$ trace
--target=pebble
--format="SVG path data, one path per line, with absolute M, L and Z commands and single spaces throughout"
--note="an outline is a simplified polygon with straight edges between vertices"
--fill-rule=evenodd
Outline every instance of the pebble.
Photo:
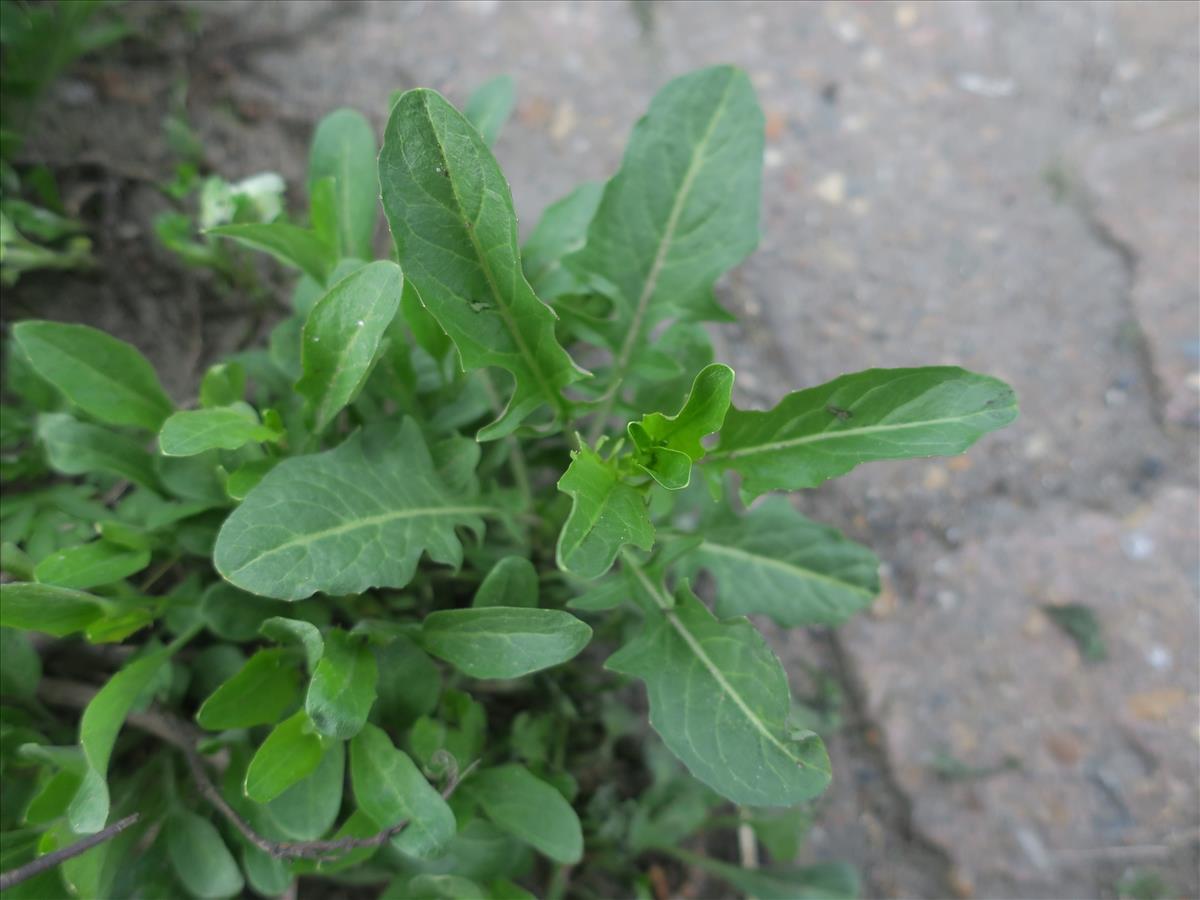
M 818 197 L 833 206 L 840 206 L 844 202 L 846 194 L 846 180 L 844 174 L 840 172 L 833 172 L 821 179 L 813 188 Z
M 1135 561 L 1141 561 L 1147 559 L 1155 553 L 1155 542 L 1150 536 L 1140 531 L 1135 531 L 1124 535 L 1121 539 L 1122 549 L 1128 558 Z

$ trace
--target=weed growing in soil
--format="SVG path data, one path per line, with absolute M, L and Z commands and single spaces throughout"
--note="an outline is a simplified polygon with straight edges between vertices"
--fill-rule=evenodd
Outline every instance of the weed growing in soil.
M 842 866 L 791 867 L 812 807 L 832 777 L 816 714 L 792 702 L 784 668 L 747 616 L 764 616 L 785 627 L 835 626 L 870 604 L 879 586 L 872 552 L 799 514 L 782 492 L 811 488 L 866 461 L 958 453 L 1016 416 L 1015 395 L 1003 382 L 952 367 L 870 369 L 789 394 L 765 412 L 732 406 L 733 370 L 716 362 L 702 322 L 730 319 L 713 298 L 714 283 L 757 245 L 764 118 L 743 72 L 715 66 L 670 82 L 635 128 L 619 172 L 605 184 L 586 184 L 549 208 L 522 248 L 508 184 L 489 149 L 513 103 L 511 81 L 491 82 L 461 113 L 430 89 L 396 97 L 381 146 L 364 116 L 342 109 L 321 122 L 312 144 L 307 225 L 259 213 L 213 225 L 207 235 L 262 250 L 301 272 L 288 316 L 263 348 L 237 354 L 206 371 L 194 402 L 176 406 L 135 348 L 87 327 L 28 320 L 12 328 L 3 442 L 3 477 L 21 486 L 4 497 L 1 601 L 4 870 L 67 856 L 4 894 L 132 897 L 282 895 L 299 876 L 383 889 L 383 897 L 663 896 L 673 856 L 757 897 L 849 896 L 855 876 Z M 701 830 L 738 828 L 758 839 L 772 864 L 751 870 L 680 849 Z M 380 199 L 395 246 L 390 258 L 373 260 Z M 103 840 L 80 855 L 76 843 L 91 835 Z

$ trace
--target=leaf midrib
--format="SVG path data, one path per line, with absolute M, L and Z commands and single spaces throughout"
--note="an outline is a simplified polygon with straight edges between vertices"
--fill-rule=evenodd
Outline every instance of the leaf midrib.
M 603 407 L 597 411 L 592 440 L 602 431 L 625 378 L 631 355 L 640 335 L 642 324 L 657 286 L 658 279 L 674 239 L 674 235 L 697 174 L 705 158 L 708 145 L 718 122 L 724 114 L 737 73 L 731 69 L 725 88 L 702 137 L 693 148 L 692 156 L 669 215 L 653 261 L 638 299 L 628 331 L 612 367 L 613 383 L 607 394 Z
M 939 425 L 963 423 L 979 416 L 991 416 L 1010 407 L 993 407 L 976 411 L 960 416 L 945 417 L 891 425 L 881 425 L 865 426 L 858 428 L 819 432 L 794 438 L 723 451 L 719 449 L 706 455 L 700 462 L 704 463 L 727 459 L 735 459 L 753 455 L 787 449 L 813 443 L 850 438 L 871 434 L 892 432 Z
M 502 515 L 503 511 L 495 507 L 479 506 L 442 506 L 438 507 L 422 507 L 399 510 L 356 519 L 320 531 L 301 534 L 252 558 L 237 568 L 225 573 L 226 577 L 234 576 L 274 555 L 299 546 L 305 546 L 327 538 L 365 528 L 373 527 L 404 519 L 431 516 Z
M 683 640 L 722 690 L 732 700 L 756 731 L 772 745 L 801 768 L 812 768 L 808 762 L 794 753 L 790 748 L 779 740 L 741 696 L 734 686 L 725 678 L 724 674 L 708 655 L 699 641 L 687 628 L 675 613 L 670 599 L 663 596 L 662 590 L 647 577 L 642 569 L 627 553 L 623 553 L 624 560 L 661 610 L 666 620 Z
M 476 222 L 468 217 L 457 189 L 457 180 L 451 168 L 449 159 L 429 107 L 429 91 L 424 91 L 421 97 L 422 106 L 448 178 L 450 189 L 459 212 L 469 225 L 465 230 L 490 289 L 506 328 L 515 341 L 521 355 L 543 394 L 558 413 L 563 414 L 565 409 L 562 396 L 549 382 L 527 344 L 499 288 L 494 274 L 476 234 Z M 519 256 L 514 265 L 514 295 L 517 278 L 522 278 Z M 537 297 L 533 296 L 535 302 L 541 302 Z M 482 189 L 487 192 L 486 184 Z
M 699 550 L 744 560 L 753 564 L 769 568 L 775 568 L 804 579 L 822 582 L 834 587 L 858 593 L 873 599 L 875 593 L 858 585 L 838 579 L 820 572 L 779 559 L 758 554 L 730 545 L 717 543 L 706 540 L 701 543 Z

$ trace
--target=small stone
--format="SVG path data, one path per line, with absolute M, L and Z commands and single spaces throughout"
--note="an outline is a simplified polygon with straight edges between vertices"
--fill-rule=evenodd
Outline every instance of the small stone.
M 1064 765 L 1072 766 L 1079 762 L 1083 755 L 1083 747 L 1080 741 L 1073 735 L 1067 732 L 1054 732 L 1046 736 L 1045 743 L 1047 749 L 1055 760 Z
M 1042 613 L 1040 609 L 1035 609 L 1030 612 L 1022 626 L 1022 633 L 1028 637 L 1035 638 L 1039 637 L 1044 634 L 1049 623 L 1047 617 Z
M 964 455 L 953 457 L 947 463 L 949 469 L 953 472 L 964 472 L 969 470 L 973 465 L 971 457 Z
M 1121 541 L 1122 548 L 1128 558 L 1135 561 L 1139 561 L 1147 559 L 1155 553 L 1155 542 L 1149 535 L 1139 531 L 1135 531 L 1122 536 Z
M 1173 710 L 1187 700 L 1187 692 L 1178 688 L 1164 688 L 1135 694 L 1127 698 L 1126 708 L 1133 717 L 1142 721 L 1154 721 L 1161 722 L 1167 720 Z
M 959 599 L 957 594 L 953 591 L 944 589 L 937 592 L 936 596 L 936 600 L 938 604 L 942 609 L 947 611 L 952 610 L 958 605 Z
M 1147 654 L 1147 663 L 1154 669 L 1158 671 L 1164 671 L 1172 667 L 1173 661 L 1173 657 L 1169 649 L 1161 645 L 1153 645 Z
M 846 192 L 846 182 L 844 174 L 840 172 L 835 172 L 827 175 L 815 185 L 814 190 L 818 197 L 833 206 L 839 206 L 844 203 Z
M 787 125 L 786 115 L 778 110 L 774 110 L 767 113 L 765 125 L 765 137 L 768 142 L 772 142 L 776 141 L 784 135 Z
M 933 464 L 927 468 L 923 481 L 923 485 L 926 490 L 933 491 L 938 491 L 944 489 L 949 481 L 949 476 L 945 468 L 940 465 Z
M 917 21 L 918 15 L 917 9 L 911 4 L 904 3 L 896 7 L 894 14 L 894 20 L 897 26 L 903 29 L 908 29 Z

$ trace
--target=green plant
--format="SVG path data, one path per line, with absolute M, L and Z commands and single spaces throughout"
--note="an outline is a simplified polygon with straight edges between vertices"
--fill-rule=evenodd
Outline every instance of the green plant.
M 673 855 L 757 897 L 846 896 L 856 889 L 844 866 L 789 867 L 831 767 L 817 728 L 837 716 L 794 706 L 783 666 L 745 615 L 765 615 L 785 627 L 838 624 L 870 603 L 878 588 L 875 556 L 776 497 L 742 507 L 762 494 L 811 487 L 871 460 L 957 453 L 1016 416 L 1014 393 L 1000 381 L 950 367 L 864 371 L 791 394 L 761 413 L 731 406 L 734 372 L 715 362 L 701 320 L 729 318 L 713 300 L 714 281 L 757 243 L 763 119 L 746 75 L 719 66 L 671 81 L 635 128 L 619 172 L 605 185 L 585 185 L 549 209 L 521 251 L 509 188 L 489 149 L 512 86 L 470 104 L 477 127 L 432 90 L 412 90 L 395 99 L 375 170 L 375 134 L 360 114 L 340 110 L 317 128 L 309 173 L 309 227 L 283 221 L 224 223 L 210 233 L 264 250 L 301 272 L 290 315 L 273 330 L 268 348 L 241 353 L 206 372 L 195 402 L 176 408 L 134 348 L 86 327 L 29 321 L 13 328 L 3 463 L 27 488 L 3 498 L 3 685 L 4 869 L 96 833 L 112 839 L 12 890 L 55 892 L 60 876 L 80 896 L 230 896 L 244 887 L 275 896 L 300 874 L 386 888 L 383 897 L 651 896 L 642 854 Z M 700 829 L 750 828 L 777 865 L 752 871 L 678 848 Z M 380 195 L 396 256 L 369 263 Z M 633 682 L 642 682 L 659 743 L 643 729 Z M 688 584 L 707 572 L 713 612 Z
M 30 167 L 22 174 L 14 161 L 36 106 L 49 84 L 79 58 L 119 40 L 129 32 L 125 24 L 113 14 L 110 0 L 75 0 L 37 4 L 0 0 L 0 286 L 13 286 L 25 272 L 41 269 L 72 269 L 91 265 L 91 244 L 81 223 L 65 214 L 52 171 L 43 166 Z

